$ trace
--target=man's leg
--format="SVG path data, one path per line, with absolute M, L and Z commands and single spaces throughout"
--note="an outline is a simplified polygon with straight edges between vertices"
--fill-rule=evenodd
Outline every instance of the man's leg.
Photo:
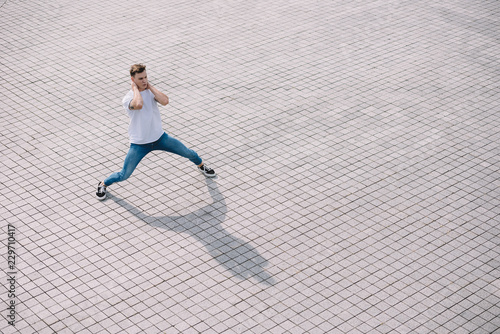
M 104 185 L 109 186 L 114 183 L 123 181 L 129 178 L 139 163 L 152 149 L 147 145 L 143 145 L 131 144 L 128 152 L 125 158 L 123 167 L 121 171 L 112 174 L 104 180 Z
M 181 142 L 165 133 L 164 133 L 160 139 L 155 143 L 154 150 L 161 150 L 176 154 L 188 159 L 196 165 L 197 165 L 199 169 L 205 176 L 212 177 L 216 176 L 215 172 L 204 164 L 202 160 L 194 150 L 188 148 Z
M 102 182 L 99 183 L 98 188 L 96 195 L 98 199 L 103 200 L 106 196 L 106 187 L 111 185 L 114 183 L 123 181 L 129 178 L 139 163 L 144 157 L 147 154 L 151 151 L 151 146 L 131 144 L 128 152 L 125 158 L 122 170 L 119 172 L 112 173 L 111 175 Z
M 154 150 L 161 150 L 176 154 L 186 158 L 198 166 L 202 164 L 202 160 L 195 151 L 188 148 L 181 142 L 165 133 L 164 133 L 157 142 L 155 142 Z

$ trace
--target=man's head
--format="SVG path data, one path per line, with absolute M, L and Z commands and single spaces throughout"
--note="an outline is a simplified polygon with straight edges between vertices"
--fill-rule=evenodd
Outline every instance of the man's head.
M 142 64 L 133 64 L 130 69 L 130 73 L 131 77 L 134 77 L 137 73 L 141 73 L 145 71 L 146 70 L 146 66 Z
M 131 66 L 130 70 L 130 74 L 132 79 L 138 87 L 140 91 L 142 91 L 146 89 L 148 85 L 148 81 L 147 77 L 146 66 L 142 64 L 135 64 Z

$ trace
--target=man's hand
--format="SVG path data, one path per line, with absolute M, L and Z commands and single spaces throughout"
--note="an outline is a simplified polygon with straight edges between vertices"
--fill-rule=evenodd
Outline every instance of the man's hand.
M 131 80 L 131 90 L 134 91 L 135 91 L 136 88 L 138 90 L 139 89 L 137 85 L 134 81 L 132 77 Z

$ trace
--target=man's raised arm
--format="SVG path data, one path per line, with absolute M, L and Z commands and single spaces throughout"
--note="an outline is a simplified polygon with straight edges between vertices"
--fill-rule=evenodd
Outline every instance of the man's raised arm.
M 155 97 L 155 100 L 159 103 L 164 106 L 168 104 L 169 102 L 169 98 L 165 94 L 161 92 L 150 84 L 148 82 L 148 87 Z
M 138 110 L 142 109 L 143 105 L 143 100 L 138 87 L 132 79 L 131 88 L 134 94 L 134 96 L 132 100 L 129 105 L 129 108 L 133 110 Z

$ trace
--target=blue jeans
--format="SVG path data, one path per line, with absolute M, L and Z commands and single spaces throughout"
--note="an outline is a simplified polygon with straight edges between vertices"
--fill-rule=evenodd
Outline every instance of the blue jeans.
M 188 148 L 181 142 L 165 133 L 158 139 L 158 140 L 152 143 L 144 144 L 131 144 L 128 152 L 126 156 L 122 170 L 114 173 L 104 180 L 104 185 L 109 186 L 114 183 L 123 181 L 129 178 L 139 163 L 146 155 L 152 151 L 157 150 L 165 151 L 179 155 L 188 159 L 196 165 L 201 165 L 202 160 L 195 151 Z

